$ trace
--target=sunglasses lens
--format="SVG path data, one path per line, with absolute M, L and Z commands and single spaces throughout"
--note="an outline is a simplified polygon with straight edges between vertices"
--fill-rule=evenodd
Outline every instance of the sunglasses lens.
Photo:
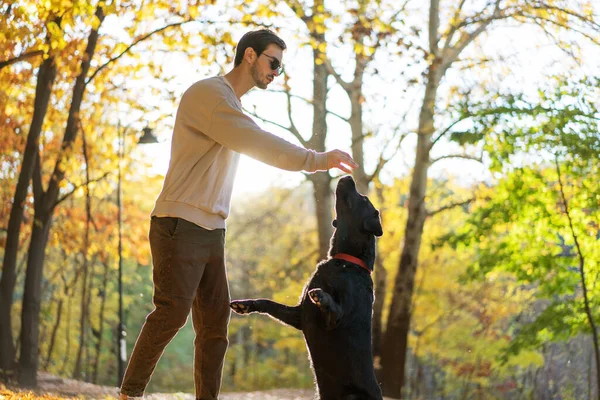
M 280 64 L 279 60 L 275 59 L 274 59 L 270 61 L 270 66 L 272 70 L 278 70 L 280 68 Z

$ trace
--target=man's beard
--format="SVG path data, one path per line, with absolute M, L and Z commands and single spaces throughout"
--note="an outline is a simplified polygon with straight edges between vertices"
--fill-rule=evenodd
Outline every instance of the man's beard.
M 260 77 L 259 73 L 257 69 L 257 65 L 255 62 L 251 67 L 251 74 L 256 86 L 262 89 L 266 89 L 268 85 L 261 80 Z

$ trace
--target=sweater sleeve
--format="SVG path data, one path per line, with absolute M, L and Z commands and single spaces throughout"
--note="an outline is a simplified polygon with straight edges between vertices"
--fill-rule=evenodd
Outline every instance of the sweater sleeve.
M 209 126 L 204 133 L 220 144 L 232 150 L 249 156 L 265 163 L 284 170 L 313 172 L 327 169 L 326 153 L 322 153 L 300 147 L 261 129 L 251 118 L 232 105 L 227 98 L 219 103 L 211 114 Z

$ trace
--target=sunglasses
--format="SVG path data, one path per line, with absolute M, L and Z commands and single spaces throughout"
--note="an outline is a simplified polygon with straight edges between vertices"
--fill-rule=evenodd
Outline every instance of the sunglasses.
M 270 66 L 271 70 L 276 71 L 277 71 L 278 75 L 279 75 L 283 74 L 284 70 L 284 68 L 280 61 L 275 57 L 270 56 L 264 53 L 260 54 L 263 55 L 269 58 L 270 62 Z

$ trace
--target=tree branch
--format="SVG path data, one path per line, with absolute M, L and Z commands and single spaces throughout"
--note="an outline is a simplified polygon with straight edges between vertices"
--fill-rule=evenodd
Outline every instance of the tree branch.
M 430 0 L 429 19 L 429 43 L 430 51 L 433 55 L 437 57 L 438 53 L 438 32 L 440 23 L 439 12 L 439 0 Z
M 244 111 L 266 123 L 268 123 L 274 125 L 290 132 L 293 136 L 297 138 L 304 147 L 307 147 L 307 143 L 305 139 L 300 135 L 300 133 L 291 126 L 285 126 L 270 120 L 264 118 L 260 116 L 254 112 L 252 112 L 244 108 Z
M 349 123 L 349 119 L 329 110 L 326 110 L 326 113 L 334 116 L 340 119 L 345 122 Z M 315 105 L 312 101 L 300 96 L 290 93 L 290 97 L 295 98 L 302 100 L 308 104 L 311 105 Z M 265 90 L 266 92 L 287 94 L 285 90 Z
M 340 85 L 349 95 L 352 89 L 352 85 L 349 83 L 343 80 L 341 77 L 335 70 L 331 64 L 329 58 L 325 58 L 325 64 L 327 69 L 330 74 L 334 76 L 339 85 Z
M 297 0 L 286 0 L 286 3 L 290 8 L 296 15 L 299 18 L 306 24 L 308 21 L 312 19 L 311 17 L 307 16 L 301 3 Z
M 458 158 L 476 161 L 483 163 L 482 157 L 471 156 L 466 154 L 451 154 L 443 156 L 442 156 L 438 158 L 431 159 L 430 161 L 430 165 L 432 165 L 437 162 L 441 160 L 452 158 Z
M 579 34 L 586 38 L 596 45 L 600 44 L 600 40 L 596 37 L 582 31 L 571 26 L 566 25 L 554 20 L 537 16 L 532 16 L 524 15 L 523 17 L 527 19 L 531 19 L 532 20 L 554 39 L 554 36 L 549 33 L 542 25 L 541 27 L 540 21 L 545 21 L 556 26 Z
M 170 28 L 183 25 L 183 24 L 195 21 L 195 20 L 190 18 L 180 22 L 168 24 L 162 27 L 148 33 L 142 36 L 129 45 L 126 49 L 116 56 L 111 58 L 103 64 L 96 69 L 88 78 L 85 83 L 87 85 L 94 79 L 96 75 L 109 65 L 116 61 L 131 50 L 135 46 L 141 42 L 151 37 L 155 34 L 161 32 Z M 208 21 L 200 21 L 203 22 L 210 22 Z
M 286 96 L 287 102 L 287 111 L 288 119 L 290 123 L 290 130 L 294 136 L 298 137 L 297 138 L 301 137 L 299 130 L 297 128 L 294 123 L 292 115 L 291 92 L 290 94 L 291 89 L 289 85 L 288 84 L 289 79 L 287 75 L 285 77 L 285 89 L 284 91 Z
M 463 118 L 458 119 L 453 122 L 436 137 L 433 139 L 429 147 L 430 151 L 438 141 L 444 136 L 457 124 L 471 117 L 472 116 L 468 115 Z
M 581 14 L 575 12 L 571 10 L 561 8 L 548 4 L 544 4 L 543 7 L 535 5 L 531 8 L 541 10 L 555 10 L 566 14 L 574 17 L 585 23 L 590 24 L 594 28 L 600 30 L 600 23 L 596 23 L 593 19 L 589 19 L 585 16 Z
M 373 181 L 379 174 L 386 164 L 393 159 L 400 150 L 402 144 L 404 139 L 409 136 L 407 134 L 401 135 L 398 143 L 393 153 L 387 159 L 383 155 L 383 151 L 381 151 L 377 165 L 373 173 L 368 175 L 367 179 L 369 183 Z M 399 127 L 395 131 L 395 135 L 397 134 Z
M 479 26 L 471 33 L 463 32 L 460 38 L 454 46 L 448 47 L 443 59 L 442 69 L 444 70 L 452 64 L 458 57 L 463 50 L 491 24 L 495 20 L 505 18 L 507 18 L 500 13 L 499 3 L 500 5 L 500 0 L 496 0 L 494 11 L 490 17 L 481 21 Z
M 97 178 L 83 184 L 74 186 L 74 188 L 70 191 L 58 199 L 57 200 L 53 206 L 54 209 L 57 206 L 72 195 L 80 188 L 85 187 L 89 185 L 89 183 L 92 183 L 100 181 L 108 176 L 111 172 L 106 172 L 101 176 Z
M 451 24 L 447 33 L 446 34 L 446 39 L 442 53 L 445 54 L 450 47 L 453 38 L 459 27 L 459 24 L 453 24 L 453 21 L 458 20 L 459 17 L 466 0 L 461 0 L 461 1 L 456 10 L 452 19 L 451 20 Z
M 0 69 L 29 58 L 40 56 L 44 54 L 44 50 L 34 50 L 36 51 L 32 51 L 25 53 L 24 53 L 16 57 L 3 61 L 0 62 Z
M 457 207 L 463 206 L 469 204 L 475 200 L 475 198 L 471 198 L 460 202 L 451 203 L 436 210 L 427 212 L 427 216 L 430 217 L 436 214 L 447 210 L 452 208 Z

